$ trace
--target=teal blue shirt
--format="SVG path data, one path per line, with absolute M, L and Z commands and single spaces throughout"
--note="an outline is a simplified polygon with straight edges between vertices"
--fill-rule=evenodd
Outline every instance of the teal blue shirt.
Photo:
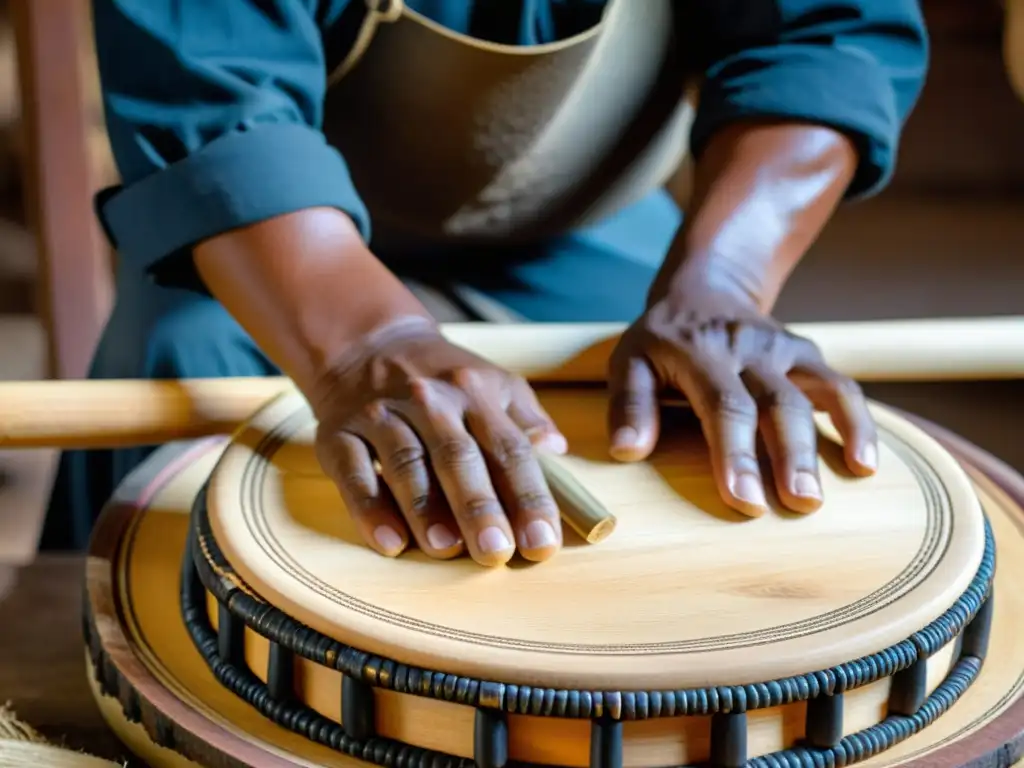
M 311 206 L 334 206 L 349 213 L 367 236 L 373 223 L 339 151 L 328 144 L 321 130 L 326 74 L 348 51 L 329 42 L 348 6 L 364 0 L 94 0 L 94 22 L 107 125 L 122 184 L 97 196 L 97 211 L 121 258 L 146 271 L 211 235 Z M 703 73 L 704 82 L 691 139 L 692 151 L 698 158 L 709 137 L 734 120 L 767 117 L 805 121 L 834 127 L 852 136 L 860 150 L 860 164 L 849 196 L 869 196 L 886 185 L 895 165 L 902 125 L 920 94 L 928 64 L 927 34 L 916 0 L 678 0 L 685 71 Z M 605 0 L 406 0 L 408 6 L 453 30 L 504 43 L 532 45 L 571 35 L 596 22 Z

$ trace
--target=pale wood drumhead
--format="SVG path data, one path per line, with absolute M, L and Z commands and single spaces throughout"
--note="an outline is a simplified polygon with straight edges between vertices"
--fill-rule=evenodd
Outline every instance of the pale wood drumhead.
M 650 461 L 624 465 L 608 460 L 603 391 L 542 390 L 541 399 L 570 441 L 570 454 L 562 463 L 619 518 L 615 533 L 601 544 L 587 546 L 567 533 L 568 547 L 551 561 L 539 565 L 516 561 L 500 569 L 484 569 L 468 560 L 436 563 L 413 549 L 397 559 L 382 558 L 360 542 L 335 489 L 318 468 L 312 448 L 315 423 L 303 399 L 289 394 L 271 404 L 235 436 L 214 472 L 208 495 L 210 523 L 219 549 L 252 590 L 294 618 L 334 639 L 408 664 L 502 682 L 552 687 L 660 689 L 748 683 L 796 675 L 846 662 L 901 642 L 948 609 L 967 587 L 982 561 L 985 520 L 970 481 L 956 461 L 925 433 L 884 408 L 873 407 L 880 433 L 880 471 L 870 480 L 849 477 L 824 421 L 821 448 L 825 506 L 806 517 L 777 510 L 752 521 L 728 510 L 720 500 L 710 474 L 706 446 L 697 428 L 673 430 Z
M 255 709 L 219 683 L 196 648 L 181 619 L 179 598 L 182 560 L 193 502 L 217 460 L 220 448 L 215 442 L 188 446 L 165 446 L 127 480 L 98 523 L 89 558 L 86 622 L 93 665 L 94 690 L 105 718 L 129 747 L 154 768 L 217 765 L 232 768 L 255 765 L 265 768 L 325 767 L 352 768 L 367 764 L 312 742 L 262 717 Z M 988 655 L 979 677 L 952 708 L 924 730 L 883 753 L 858 764 L 869 768 L 962 768 L 1003 768 L 1015 760 L 1024 741 L 1024 660 L 1024 593 L 1019 588 L 1024 551 L 1024 482 L 980 452 L 968 453 L 973 484 L 991 523 L 997 549 L 994 614 Z

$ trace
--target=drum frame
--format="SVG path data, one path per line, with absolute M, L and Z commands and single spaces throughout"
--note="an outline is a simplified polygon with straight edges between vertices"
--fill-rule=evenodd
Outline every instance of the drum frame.
M 142 757 L 177 766 L 168 756 L 180 755 L 182 760 L 233 768 L 259 765 L 263 768 L 296 768 L 296 763 L 286 757 L 268 752 L 241 734 L 232 732 L 181 700 L 136 656 L 130 639 L 118 618 L 117 576 L 122 547 L 140 506 L 138 496 L 159 472 L 142 468 L 136 470 L 108 503 L 94 530 L 85 582 L 83 621 L 90 679 L 111 727 Z M 952 741 L 942 743 L 899 764 L 904 768 L 1006 768 L 1024 757 L 1024 698 L 1018 694 L 994 715 Z M 915 416 L 899 412 L 938 440 L 959 462 L 1018 507 L 1024 510 L 1024 478 L 1001 460 L 942 427 Z M 197 449 L 195 443 L 171 443 L 160 448 L 153 458 L 166 462 L 179 461 Z M 1024 516 L 1019 516 L 1018 524 L 1024 527 Z
M 348 646 L 301 624 L 255 594 L 231 566 L 219 548 L 208 522 L 205 485 L 196 498 L 182 574 L 182 610 L 188 631 L 216 678 L 266 717 L 314 741 L 387 768 L 409 768 L 428 764 L 437 768 L 503 768 L 509 758 L 507 714 L 591 719 L 591 768 L 622 768 L 624 720 L 711 714 L 711 755 L 714 768 L 849 765 L 878 754 L 925 728 L 959 699 L 979 674 L 986 652 L 992 615 L 991 587 L 995 569 L 995 543 L 987 518 L 984 555 L 970 586 L 942 615 L 904 641 L 870 655 L 830 668 L 761 683 L 675 690 L 600 691 L 540 688 L 478 679 L 419 668 Z M 475 707 L 474 756 L 471 760 L 379 737 L 373 730 L 375 687 Z M 747 711 L 807 701 L 806 745 L 747 760 Z M 291 673 L 295 656 L 342 673 L 341 724 L 294 700 Z M 885 721 L 843 737 L 843 693 L 887 677 L 893 678 Z M 243 643 L 247 629 L 268 640 L 270 650 L 265 685 L 247 666 Z M 927 659 L 955 640 L 954 660 L 944 680 L 930 695 L 926 695 Z M 208 611 L 206 591 L 217 600 L 218 629 L 213 628 Z

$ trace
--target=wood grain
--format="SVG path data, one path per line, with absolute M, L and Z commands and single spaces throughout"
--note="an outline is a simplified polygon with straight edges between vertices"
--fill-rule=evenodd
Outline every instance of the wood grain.
M 555 459 L 619 519 L 617 530 L 597 547 L 570 547 L 540 567 L 511 567 L 483 573 L 468 557 L 438 565 L 415 549 L 395 560 L 381 558 L 363 545 L 332 483 L 320 471 L 313 448 L 315 421 L 302 398 L 286 395 L 266 408 L 235 435 L 211 479 L 208 495 L 210 525 L 219 548 L 247 585 L 291 616 L 324 635 L 405 663 L 456 674 L 544 688 L 571 687 L 597 690 L 678 688 L 738 684 L 780 678 L 841 663 L 898 643 L 946 610 L 965 590 L 981 563 L 984 536 L 981 510 L 963 471 L 936 443 L 879 407 L 874 412 L 881 436 L 881 469 L 873 479 L 852 479 L 827 451 L 835 436 L 824 419 L 821 471 L 825 502 L 819 512 L 803 517 L 781 510 L 752 521 L 728 510 L 718 495 L 701 431 L 691 424 L 666 437 L 648 462 L 618 463 L 608 458 L 604 392 L 569 389 L 542 393 L 541 402 L 569 441 L 569 455 Z
M 171 599 L 176 589 L 176 552 L 184 540 L 183 524 L 190 496 L 210 464 L 202 462 L 185 472 L 185 485 L 171 473 L 169 482 L 145 506 L 122 499 L 127 508 L 146 509 L 148 532 L 132 534 L 135 544 L 156 557 L 132 557 L 134 576 L 129 580 L 137 594 L 127 615 L 143 619 L 141 625 L 123 627 L 116 621 L 102 624 L 123 634 L 124 642 L 117 645 L 115 658 L 133 646 L 146 652 L 150 660 L 141 666 L 150 676 L 142 682 L 174 691 L 178 704 L 158 713 L 175 725 L 175 738 L 189 749 L 209 750 L 206 757 L 216 756 L 218 764 L 235 766 L 241 749 L 252 759 L 250 748 L 267 751 L 260 765 L 306 765 L 310 760 L 326 766 L 357 766 L 350 758 L 322 752 L 307 744 L 297 748 L 277 727 L 269 727 L 242 704 L 216 689 L 190 644 L 180 636 L 183 631 L 173 612 L 161 606 L 160 589 Z M 1011 695 L 1011 702 L 1018 698 L 1009 681 L 1024 674 L 1024 654 L 1016 651 L 1009 659 L 1001 656 L 1016 644 L 1007 642 L 994 644 L 977 692 L 971 689 L 961 704 L 920 735 L 911 739 L 900 749 L 862 763 L 871 768 L 905 765 L 960 768 L 980 757 L 983 768 L 1003 768 L 1020 741 L 1020 723 L 1005 719 L 1002 708 L 993 708 L 983 702 Z M 985 493 L 984 484 L 978 487 L 1000 532 L 1008 525 L 1024 525 L 1024 516 L 1011 500 Z M 92 583 L 109 590 L 116 579 L 95 580 L 102 572 L 118 573 L 116 547 L 100 570 L 91 571 Z M 117 710 L 100 694 L 111 722 L 123 733 L 138 728 L 117 717 Z M 1018 535 L 1000 542 L 1011 562 L 1023 545 Z M 123 533 L 134 528 L 129 517 L 118 521 L 107 515 L 101 522 L 102 528 L 117 522 L 122 530 L 116 541 L 124 542 Z M 125 594 L 113 589 L 107 611 L 125 607 Z M 1010 588 L 996 591 L 1017 603 L 1021 601 Z M 135 689 L 143 702 L 150 701 L 149 688 Z M 1004 623 L 1014 614 L 1010 604 L 1003 620 L 1005 630 L 1017 633 Z M 250 735 L 240 743 L 235 738 L 238 727 Z M 149 744 L 147 754 L 166 754 Z M 162 759 L 153 765 L 181 765 Z M 1002 575 L 1013 585 L 1014 573 Z M 158 469 L 169 461 L 164 454 Z M 186 719 L 194 728 L 181 728 Z M 969 720 L 958 722 L 958 713 Z M 1008 740 L 999 744 L 1000 733 Z M 218 723 L 231 722 L 229 729 Z

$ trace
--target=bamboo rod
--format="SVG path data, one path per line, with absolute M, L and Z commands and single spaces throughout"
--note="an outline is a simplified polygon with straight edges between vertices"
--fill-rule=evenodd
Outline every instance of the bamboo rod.
M 231 432 L 269 400 L 292 387 L 287 378 L 272 377 L 171 380 L 24 381 L 0 383 L 0 448 L 94 448 L 158 444 L 170 441 Z M 1000 318 L 841 323 L 793 324 L 789 329 L 816 342 L 833 368 L 861 381 L 927 381 L 1024 378 L 1024 317 Z M 538 382 L 604 381 L 609 354 L 624 326 L 613 324 L 515 325 L 455 324 L 443 328 L 452 341 L 506 368 Z

